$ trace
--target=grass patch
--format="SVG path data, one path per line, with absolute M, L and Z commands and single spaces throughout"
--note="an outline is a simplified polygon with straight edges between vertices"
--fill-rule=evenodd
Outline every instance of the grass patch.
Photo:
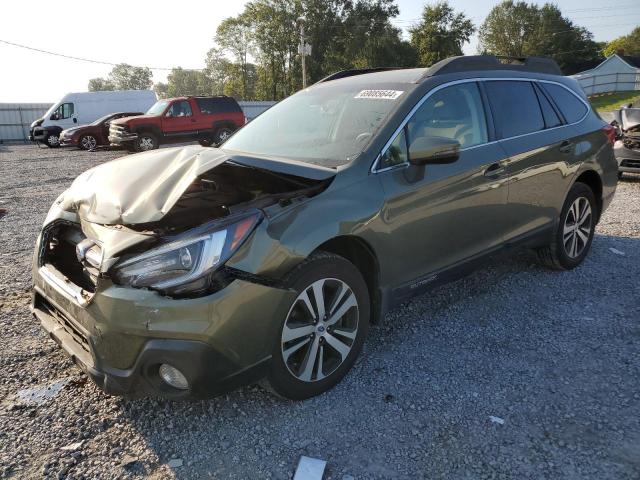
M 602 94 L 590 97 L 589 99 L 594 109 L 605 112 L 617 109 L 624 105 L 640 100 L 640 91 L 627 91 L 623 92 L 619 92 L 608 94 Z

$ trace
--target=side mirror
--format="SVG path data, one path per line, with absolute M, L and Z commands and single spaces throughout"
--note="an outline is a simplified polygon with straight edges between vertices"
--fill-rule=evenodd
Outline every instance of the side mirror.
M 446 164 L 455 162 L 459 157 L 460 143 L 456 140 L 444 137 L 434 136 L 417 138 L 409 147 L 409 162 L 414 165 L 439 164 Z

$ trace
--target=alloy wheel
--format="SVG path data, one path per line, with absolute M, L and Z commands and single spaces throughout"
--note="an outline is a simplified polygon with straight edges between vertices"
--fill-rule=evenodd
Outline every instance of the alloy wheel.
M 357 299 L 353 291 L 344 281 L 333 278 L 325 278 L 314 282 L 303 290 L 298 296 L 291 307 L 284 325 L 281 337 L 281 346 L 282 358 L 290 373 L 301 381 L 310 382 L 320 381 L 335 372 L 348 356 L 355 342 L 358 332 L 358 323 L 359 315 Z
M 564 224 L 563 235 L 563 243 L 566 254 L 572 259 L 579 257 L 586 247 L 589 241 L 591 235 L 592 219 L 592 210 L 588 199 L 584 197 L 578 197 L 572 204 L 567 213 Z
M 87 150 L 91 150 L 95 149 L 97 145 L 97 141 L 96 138 L 90 135 L 87 135 L 81 138 L 81 145 L 83 149 Z
M 222 129 L 218 134 L 218 143 L 221 143 L 225 141 L 230 137 L 232 132 L 230 130 L 226 129 Z
M 140 150 L 145 151 L 154 149 L 154 141 L 153 139 L 149 137 L 144 136 L 140 138 L 139 143 Z
M 57 146 L 59 143 L 59 136 L 54 135 L 50 135 L 47 137 L 47 141 L 49 145 L 53 146 Z

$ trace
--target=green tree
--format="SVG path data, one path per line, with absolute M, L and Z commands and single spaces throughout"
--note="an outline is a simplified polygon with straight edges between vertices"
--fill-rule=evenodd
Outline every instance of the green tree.
M 479 47 L 482 52 L 498 55 L 521 57 L 528 54 L 528 42 L 532 38 L 537 27 L 538 8 L 534 5 L 530 5 L 525 2 L 515 2 L 508 0 L 496 6 L 492 9 L 479 30 Z
M 462 46 L 469 41 L 475 30 L 473 23 L 462 13 L 456 13 L 446 0 L 432 5 L 425 5 L 420 23 L 414 27 L 410 29 L 411 45 L 416 49 L 420 65 L 429 66 L 448 57 L 463 55 Z
M 212 94 L 213 86 L 210 78 L 203 71 L 195 70 L 186 70 L 178 67 L 172 69 L 167 78 L 167 84 L 156 84 L 156 92 L 163 97 L 170 97 L 196 95 L 208 95 Z
M 90 91 L 111 91 L 116 89 L 112 82 L 104 78 L 99 77 L 95 78 L 89 80 L 88 89 Z
M 251 96 L 249 89 L 249 68 L 248 57 L 251 46 L 252 34 L 250 23 L 244 14 L 237 17 L 229 18 L 222 21 L 217 30 L 215 38 L 215 42 L 223 52 L 229 52 L 238 68 L 234 74 L 239 74 L 241 87 L 237 95 L 242 98 L 247 98 Z
M 479 30 L 480 50 L 492 54 L 518 57 L 533 56 L 547 56 L 555 59 L 566 74 L 573 73 L 586 62 L 597 59 L 600 54 L 600 47 L 592 38 L 592 34 L 584 28 L 576 25 L 562 14 L 558 7 L 548 3 L 540 7 L 536 5 L 508 0 L 494 7 Z
M 150 69 L 146 67 L 137 67 L 126 64 L 117 64 L 111 71 L 106 79 L 102 78 L 95 78 L 90 80 L 88 87 L 90 91 L 103 90 L 145 90 L 150 88 L 153 84 L 152 77 L 152 73 Z
M 634 28 L 630 34 L 619 37 L 607 43 L 603 51 L 604 55 L 608 57 L 618 52 L 624 55 L 636 56 L 640 55 L 640 25 L 639 27 Z

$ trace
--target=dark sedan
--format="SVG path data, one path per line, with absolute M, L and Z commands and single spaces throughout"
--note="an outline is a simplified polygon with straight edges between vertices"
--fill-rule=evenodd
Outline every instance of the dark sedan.
M 60 135 L 60 146 L 75 146 L 85 150 L 93 150 L 101 146 L 109 146 L 108 135 L 111 121 L 119 118 L 143 115 L 143 112 L 120 112 L 109 114 L 98 119 L 91 124 L 70 128 L 62 131 Z

